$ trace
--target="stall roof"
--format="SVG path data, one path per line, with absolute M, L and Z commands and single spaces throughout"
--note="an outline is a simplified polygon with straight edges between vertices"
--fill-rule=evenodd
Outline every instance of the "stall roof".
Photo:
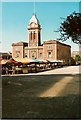
M 0 62 L 1 65 L 5 65 L 8 61 L 9 60 L 2 59 Z
M 31 61 L 26 58 L 16 58 L 14 59 L 18 62 L 22 62 L 20 63 L 26 64 L 31 63 L 29 62 Z
M 58 63 L 59 62 L 63 62 L 63 60 L 60 60 L 48 59 L 49 62 L 57 62 Z

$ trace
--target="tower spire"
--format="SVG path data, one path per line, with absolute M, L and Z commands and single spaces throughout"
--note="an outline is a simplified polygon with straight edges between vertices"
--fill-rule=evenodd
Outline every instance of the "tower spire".
M 36 14 L 35 11 L 35 0 L 34 1 L 34 16 Z

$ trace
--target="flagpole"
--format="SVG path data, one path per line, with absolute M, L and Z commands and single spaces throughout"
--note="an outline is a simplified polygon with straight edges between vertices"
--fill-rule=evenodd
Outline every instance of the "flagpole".
M 35 0 L 34 1 L 34 16 L 35 14 Z

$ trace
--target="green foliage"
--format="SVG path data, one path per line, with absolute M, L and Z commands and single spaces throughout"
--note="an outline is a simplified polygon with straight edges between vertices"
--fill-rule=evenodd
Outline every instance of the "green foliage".
M 67 16 L 66 20 L 62 23 L 61 24 L 59 29 L 60 35 L 60 39 L 59 40 L 65 41 L 70 38 L 71 38 L 74 43 L 81 44 L 81 13 L 77 13 L 73 12 L 73 13 L 68 16 Z
M 78 55 L 76 55 L 75 58 L 76 61 L 81 61 L 81 57 Z

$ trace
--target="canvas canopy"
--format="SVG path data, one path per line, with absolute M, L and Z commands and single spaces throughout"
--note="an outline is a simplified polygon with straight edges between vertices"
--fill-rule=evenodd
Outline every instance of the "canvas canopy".
M 25 58 L 16 58 L 14 59 L 18 62 L 22 62 L 20 63 L 26 64 L 30 63 L 30 60 L 29 60 Z
M 39 59 L 31 58 L 35 61 L 33 62 L 39 63 L 43 63 L 44 62 L 43 59 Z
M 48 59 L 48 61 L 53 63 L 54 61 L 54 63 L 57 62 L 55 63 L 63 62 L 63 60 L 60 60 Z
M 9 60 L 5 60 L 3 58 L 0 62 L 1 65 L 5 65 L 8 61 Z

